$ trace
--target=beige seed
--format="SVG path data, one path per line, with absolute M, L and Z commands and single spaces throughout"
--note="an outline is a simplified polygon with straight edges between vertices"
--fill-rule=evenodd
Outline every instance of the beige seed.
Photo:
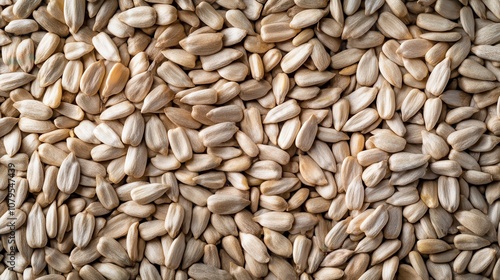
M 211 5 L 205 2 L 202 2 L 196 6 L 196 14 L 200 19 L 202 21 L 213 29 L 215 30 L 219 30 L 223 27 L 224 20 L 216 11 Z
M 231 122 L 223 122 L 206 128 L 200 131 L 199 136 L 205 146 L 215 146 L 232 138 L 235 133 L 237 132 L 238 128 Z
M 345 19 L 345 23 L 344 28 L 341 39 L 358 38 L 365 34 L 373 25 L 377 20 L 377 16 L 373 14 L 371 15 L 366 15 L 364 10 L 360 10 Z
M 108 97 L 117 94 L 125 88 L 126 82 L 129 76 L 130 70 L 121 63 L 116 63 L 107 74 L 105 79 L 103 81 L 104 86 L 102 90 L 102 96 Z
M 57 185 L 60 190 L 65 193 L 70 194 L 74 192 L 78 186 L 80 179 L 80 165 L 77 159 L 73 153 L 69 153 L 67 157 L 62 161 L 60 169 L 57 176 Z
M 473 273 L 480 273 L 486 269 L 494 260 L 494 250 L 490 248 L 485 248 L 476 252 L 472 257 L 470 261 L 468 266 L 468 270 Z
M 199 34 L 191 35 L 184 39 L 179 42 L 180 46 L 185 50 L 190 53 L 194 55 L 210 55 L 215 53 L 222 49 L 222 39 L 223 35 L 219 33 L 205 33 Z
M 152 202 L 160 197 L 167 191 L 169 187 L 165 185 L 158 183 L 153 183 L 135 187 L 130 193 L 131 198 L 136 202 L 140 204 L 148 204 L 148 203 Z
M 292 214 L 285 212 L 278 212 L 270 211 L 272 212 L 263 213 L 259 215 L 254 217 L 253 220 L 262 226 L 277 231 L 286 231 L 291 229 L 294 221 L 294 217 Z
M 27 222 L 26 237 L 28 245 L 32 248 L 43 248 L 47 243 L 47 238 L 45 226 L 45 216 L 39 204 L 35 203 L 31 209 L 27 218 Z
M 84 71 L 80 81 L 80 88 L 82 92 L 88 95 L 95 95 L 98 91 L 100 87 L 104 77 L 105 73 L 105 67 L 103 61 L 99 61 L 93 63 Z
M 85 9 L 85 1 L 81 0 L 77 0 L 79 1 L 64 1 L 64 19 L 66 23 L 70 28 L 72 33 L 76 33 L 83 24 L 84 23 L 85 15 L 84 11 Z
M 400 153 L 396 153 L 390 156 L 389 161 L 389 168 L 393 171 L 399 172 L 400 171 L 405 171 L 413 169 L 419 166 L 423 165 L 429 161 L 430 157 L 429 155 L 425 155 L 409 153 L 401 152 Z
M 136 7 L 123 12 L 118 15 L 118 17 L 121 21 L 130 26 L 137 28 L 145 28 L 150 27 L 156 23 L 157 14 L 153 7 L 143 6 L 141 7 Z
M 214 213 L 221 214 L 233 214 L 238 212 L 250 204 L 250 201 L 240 198 L 236 198 L 231 196 L 223 195 L 213 195 L 208 198 L 207 202 L 207 206 L 210 211 Z
M 188 275 L 193 278 L 196 279 L 222 279 L 227 280 L 232 278 L 230 274 L 227 271 L 219 269 L 213 266 L 198 263 L 190 266 L 188 271 Z
M 283 57 L 281 61 L 281 67 L 285 73 L 289 73 L 293 72 L 299 68 L 311 54 L 313 49 L 313 47 L 311 44 L 307 43 L 295 48 Z
M 388 12 L 382 12 L 378 19 L 378 27 L 387 34 L 391 37 L 398 40 L 408 39 L 412 38 L 408 29 L 402 21 L 397 17 L 393 14 Z
M 469 127 L 454 132 L 449 135 L 447 141 L 454 149 L 458 151 L 462 151 L 468 148 L 474 144 L 479 140 L 479 138 L 484 131 L 484 129 L 480 127 Z
M 286 237 L 279 233 L 275 231 L 270 230 L 266 228 L 264 228 L 264 243 L 270 251 L 280 256 L 287 257 L 291 257 L 292 253 L 292 244 Z
M 124 146 L 120 138 L 114 131 L 110 126 L 105 123 L 100 124 L 94 128 L 93 133 L 95 137 L 103 143 L 117 148 L 124 148 Z
M 265 244 L 259 239 L 255 236 L 250 234 L 244 233 L 240 233 L 240 239 L 242 247 L 246 253 L 247 253 L 251 256 L 257 261 L 261 263 L 268 263 L 270 259 L 270 257 L 267 251 Z
M 109 237 L 100 237 L 97 246 L 97 251 L 108 258 L 114 263 L 120 266 L 126 266 L 131 264 L 131 260 L 129 258 L 127 253 L 120 243 L 114 239 Z
M 372 138 L 373 144 L 378 148 L 387 152 L 389 152 L 393 153 L 401 151 L 405 148 L 406 142 L 406 140 L 398 136 L 391 131 L 389 130 L 379 130 Z
M 422 136 L 423 145 L 422 149 L 423 153 L 429 155 L 435 159 L 439 159 L 447 155 L 449 151 L 449 148 L 444 139 L 440 137 L 440 136 L 430 132 L 424 131 L 421 132 Z
M 74 221 L 73 226 L 73 240 L 75 244 L 78 248 L 83 248 L 87 246 L 91 241 L 95 226 L 95 217 L 89 213 L 83 212 L 77 214 Z
M 262 41 L 268 43 L 282 42 L 292 38 L 298 34 L 300 30 L 298 29 L 291 28 L 289 22 L 278 22 L 266 24 L 262 26 L 261 31 Z
M 67 61 L 62 53 L 56 53 L 49 57 L 42 65 L 38 74 L 38 78 L 41 87 L 46 87 L 56 82 L 62 75 L 67 62 Z
M 343 127 L 342 126 L 342 131 L 348 132 L 352 132 L 361 131 L 367 128 L 375 122 L 376 122 L 379 117 L 379 116 L 376 110 L 371 108 L 368 108 L 363 110 L 356 114 L 346 121 Z
M 44 35 L 38 45 L 35 52 L 35 64 L 39 64 L 43 62 L 51 56 L 54 52 L 59 44 L 61 38 L 57 35 L 49 32 Z
M 202 64 L 203 69 L 206 71 L 211 71 L 219 69 L 230 64 L 234 61 L 240 58 L 244 54 L 240 51 L 232 48 L 225 48 L 213 54 L 209 55 L 200 56 L 200 60 Z
M 452 213 L 458 208 L 459 204 L 459 184 L 456 178 L 440 176 L 438 182 L 438 195 L 439 201 L 443 208 Z
M 460 211 L 455 214 L 456 219 L 463 225 L 470 230 L 475 233 L 479 236 L 483 236 L 488 232 L 491 227 L 491 223 L 487 220 L 485 215 L 481 212 L 471 211 Z
M 458 250 L 476 250 L 487 246 L 491 244 L 490 243 L 489 241 L 481 237 L 475 235 L 465 234 L 458 234 L 454 239 L 454 244 Z
M 314 115 L 312 115 L 307 121 L 303 123 L 298 133 L 295 141 L 295 145 L 300 149 L 304 151 L 308 151 L 311 147 L 313 143 L 318 129 L 317 124 L 318 121 Z
M 10 73 L 0 74 L 0 90 L 3 91 L 9 91 L 15 89 L 24 85 L 30 82 L 35 79 L 35 76 L 34 76 L 30 74 L 19 72 L 12 72 L 14 73 Z

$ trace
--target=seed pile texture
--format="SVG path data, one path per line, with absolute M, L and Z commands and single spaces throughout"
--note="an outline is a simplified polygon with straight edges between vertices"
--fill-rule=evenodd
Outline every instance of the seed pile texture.
M 405 279 L 500 279 L 500 0 L 0 0 L 0 279 L 82 280 L 127 279 L 157 280 L 294 279 Z

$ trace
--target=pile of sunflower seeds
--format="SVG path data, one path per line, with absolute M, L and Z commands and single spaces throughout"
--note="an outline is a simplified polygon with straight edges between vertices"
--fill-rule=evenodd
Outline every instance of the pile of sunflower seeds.
M 85 280 L 106 279 L 301 279 L 500 279 L 500 0 L 49 0 L 0 0 L 0 279 L 81 279 Z

